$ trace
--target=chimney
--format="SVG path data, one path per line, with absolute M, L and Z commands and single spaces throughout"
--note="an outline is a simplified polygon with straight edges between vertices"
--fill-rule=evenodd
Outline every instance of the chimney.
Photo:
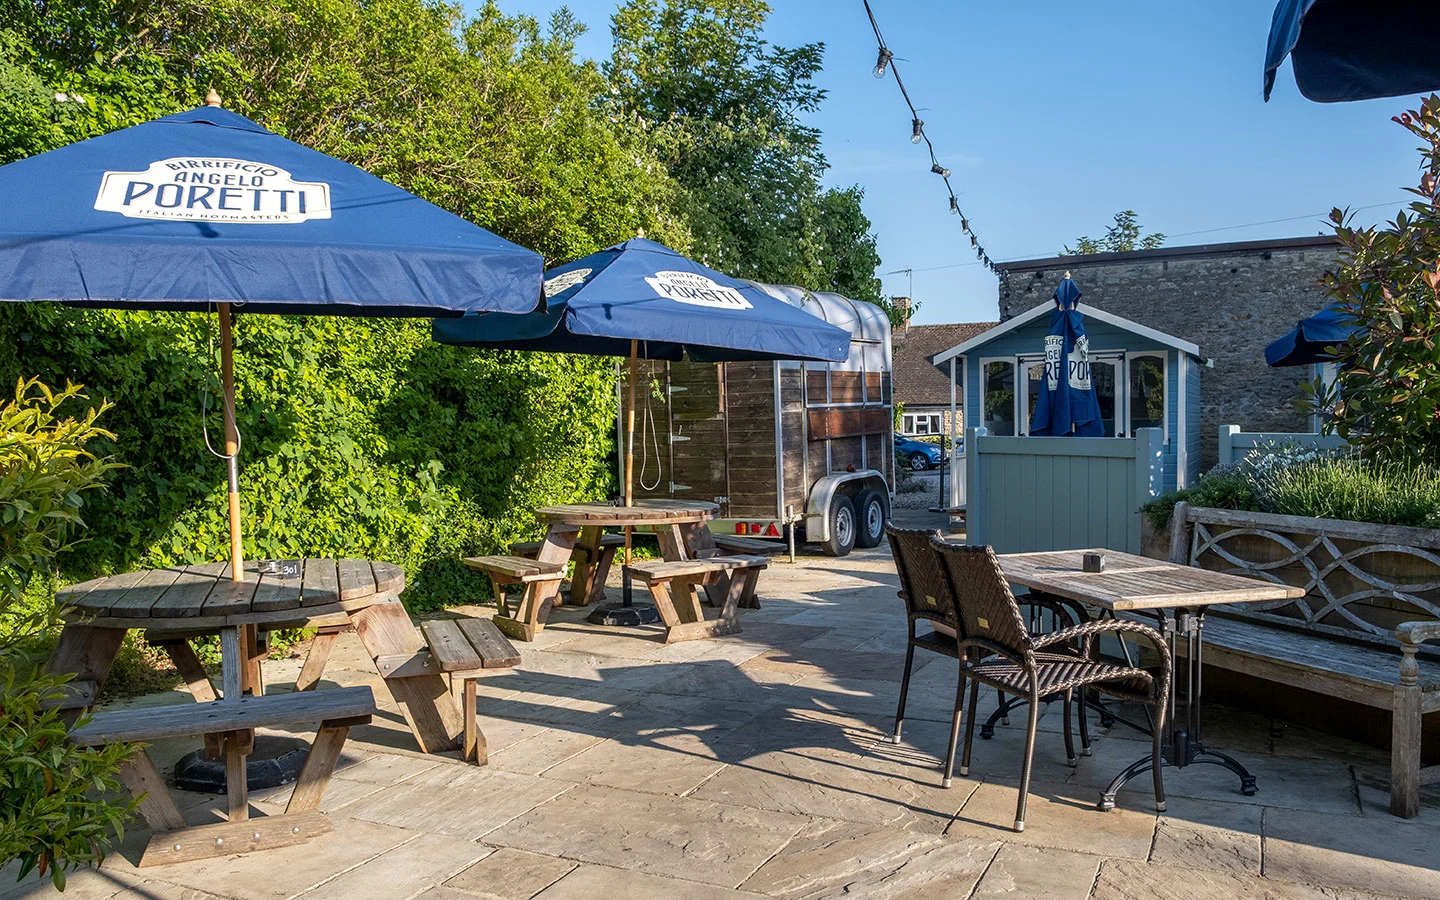
M 899 324 L 893 331 L 899 335 L 905 335 L 908 331 L 908 327 L 911 315 L 911 298 L 904 296 L 891 297 L 891 303 L 896 311 Z

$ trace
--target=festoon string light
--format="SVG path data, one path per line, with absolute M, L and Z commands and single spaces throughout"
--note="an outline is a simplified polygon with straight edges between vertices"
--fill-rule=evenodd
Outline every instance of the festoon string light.
M 925 124 L 911 98 L 903 81 L 893 53 L 887 45 L 872 9 L 869 0 L 864 0 L 864 6 L 878 44 L 878 52 L 873 74 L 876 78 L 884 78 L 887 72 L 892 75 L 912 116 L 911 142 L 915 144 L 923 143 L 927 148 L 931 162 L 930 171 L 943 179 L 948 196 L 950 213 L 959 217 L 962 229 L 976 255 L 977 260 L 994 274 L 1001 277 L 1005 274 L 995 265 L 959 204 L 957 196 L 950 183 L 951 171 L 940 163 L 933 144 L 924 129 Z

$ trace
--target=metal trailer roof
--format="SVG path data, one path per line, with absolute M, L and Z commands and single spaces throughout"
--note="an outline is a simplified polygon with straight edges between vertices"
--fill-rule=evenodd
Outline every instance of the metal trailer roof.
M 794 285 L 775 285 L 751 281 L 749 282 L 774 297 L 808 312 L 837 327 L 845 328 L 851 335 L 851 353 L 846 361 L 829 365 L 841 370 L 889 371 L 891 367 L 891 325 L 885 312 L 875 304 L 854 300 L 832 292 L 812 292 Z

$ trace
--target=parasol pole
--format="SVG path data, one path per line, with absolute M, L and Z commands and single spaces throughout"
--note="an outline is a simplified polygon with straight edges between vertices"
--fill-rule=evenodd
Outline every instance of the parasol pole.
M 233 581 L 244 581 L 242 540 L 238 469 L 239 436 L 236 421 L 236 409 L 233 362 L 232 315 L 229 303 L 218 303 L 221 339 L 221 373 L 223 390 L 224 436 L 224 451 L 228 473 L 228 503 L 231 561 L 231 577 Z
M 238 470 L 239 435 L 237 425 L 233 365 L 232 317 L 230 303 L 224 302 L 218 304 L 221 338 L 221 370 L 223 394 L 224 436 L 224 453 L 227 464 L 228 484 L 228 512 L 230 536 L 231 578 L 235 582 L 244 581 L 243 556 Z M 221 107 L 221 98 L 212 86 L 207 91 L 205 102 L 207 107 Z
M 635 415 L 637 384 L 638 352 L 638 341 L 632 339 L 629 359 L 628 376 L 628 402 L 626 410 L 626 439 L 624 501 L 626 507 L 633 507 L 633 482 Z M 627 567 L 633 562 L 632 555 L 633 528 L 628 525 L 624 528 L 625 542 L 625 563 Z

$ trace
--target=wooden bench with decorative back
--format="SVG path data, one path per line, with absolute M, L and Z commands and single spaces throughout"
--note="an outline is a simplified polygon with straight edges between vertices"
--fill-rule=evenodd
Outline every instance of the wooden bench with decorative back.
M 667 627 L 666 642 L 670 643 L 740 632 L 739 612 L 741 597 L 752 595 L 759 572 L 768 566 L 768 559 L 760 556 L 736 555 L 672 561 L 648 560 L 634 563 L 628 567 L 633 579 L 648 587 L 662 620 Z M 724 577 L 724 594 L 717 618 L 706 620 L 697 589 Z
M 70 742 L 85 746 L 201 735 L 221 735 L 228 756 L 239 757 L 239 768 L 229 765 L 229 821 L 190 827 L 169 795 L 159 771 L 143 746 L 121 765 L 120 777 L 139 802 L 139 809 L 154 833 L 138 863 L 139 867 L 255 851 L 296 844 L 332 830 L 328 818 L 317 810 L 351 726 L 369 722 L 376 708 L 371 688 L 363 686 L 312 692 L 266 695 L 150 708 L 103 711 L 69 733 Z M 292 726 L 319 722 L 319 727 L 284 814 L 249 820 L 243 758 L 253 743 L 255 728 Z
M 1307 588 L 1302 599 L 1216 608 L 1205 622 L 1205 664 L 1392 712 L 1391 813 L 1405 818 L 1419 815 L 1419 786 L 1440 782 L 1440 765 L 1421 767 L 1422 716 L 1440 710 L 1440 530 L 1193 507 L 1183 501 L 1174 508 L 1170 561 Z

